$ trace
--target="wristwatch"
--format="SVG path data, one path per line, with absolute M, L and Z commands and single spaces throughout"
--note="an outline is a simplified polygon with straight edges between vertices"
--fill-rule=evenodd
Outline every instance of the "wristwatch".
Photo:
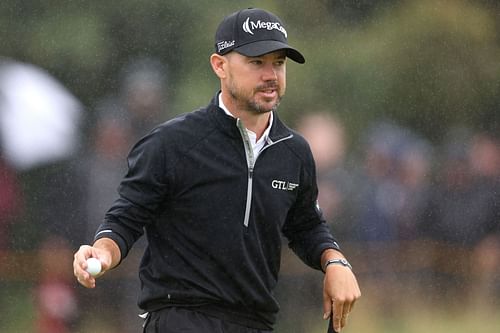
M 347 260 L 343 258 L 338 258 L 340 259 L 331 259 L 326 262 L 323 268 L 323 271 L 326 272 L 326 269 L 329 265 L 334 264 L 343 265 L 341 266 L 347 267 L 352 270 L 352 266 L 351 265 Z

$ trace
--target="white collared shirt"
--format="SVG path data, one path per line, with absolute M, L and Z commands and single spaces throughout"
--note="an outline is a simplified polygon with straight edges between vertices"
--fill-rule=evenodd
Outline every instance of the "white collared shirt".
M 249 138 L 252 145 L 252 149 L 254 154 L 254 158 L 256 159 L 262 150 L 268 140 L 269 134 L 273 121 L 273 114 L 271 111 L 270 117 L 269 124 L 261 137 L 258 141 L 256 139 L 257 135 L 253 131 L 246 129 Z M 222 100 L 221 93 L 218 97 L 219 107 L 228 115 L 234 118 L 236 118 L 232 115 L 224 104 Z

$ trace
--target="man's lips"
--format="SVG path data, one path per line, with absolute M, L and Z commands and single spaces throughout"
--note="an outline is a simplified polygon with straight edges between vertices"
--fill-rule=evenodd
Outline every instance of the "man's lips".
M 265 90 L 261 90 L 258 92 L 268 95 L 274 94 L 278 91 L 275 89 L 267 89 Z
M 272 98 L 276 96 L 277 94 L 278 88 L 274 86 L 273 87 L 269 87 L 261 88 L 257 90 L 258 93 L 265 96 L 266 97 Z

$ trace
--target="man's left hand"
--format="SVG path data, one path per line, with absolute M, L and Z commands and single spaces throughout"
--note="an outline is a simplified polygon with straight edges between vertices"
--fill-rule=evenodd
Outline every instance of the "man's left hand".
M 324 320 L 329 319 L 333 314 L 333 327 L 336 332 L 340 332 L 346 324 L 349 315 L 357 299 L 361 298 L 361 292 L 358 283 L 354 274 L 350 268 L 339 264 L 330 264 L 325 269 L 323 297 Z M 343 258 L 343 256 L 341 255 L 336 258 Z

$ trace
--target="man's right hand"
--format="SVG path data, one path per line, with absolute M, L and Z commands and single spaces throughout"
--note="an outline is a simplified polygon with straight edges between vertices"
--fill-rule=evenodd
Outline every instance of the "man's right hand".
M 82 245 L 74 255 L 73 267 L 75 276 L 80 284 L 87 288 L 94 288 L 96 283 L 96 278 L 99 277 L 109 270 L 116 266 L 120 260 L 120 252 L 118 247 L 115 242 L 110 239 L 99 239 L 93 246 L 87 245 Z M 94 277 L 86 271 L 87 267 L 87 259 L 92 257 L 100 260 L 102 269 L 100 273 Z

